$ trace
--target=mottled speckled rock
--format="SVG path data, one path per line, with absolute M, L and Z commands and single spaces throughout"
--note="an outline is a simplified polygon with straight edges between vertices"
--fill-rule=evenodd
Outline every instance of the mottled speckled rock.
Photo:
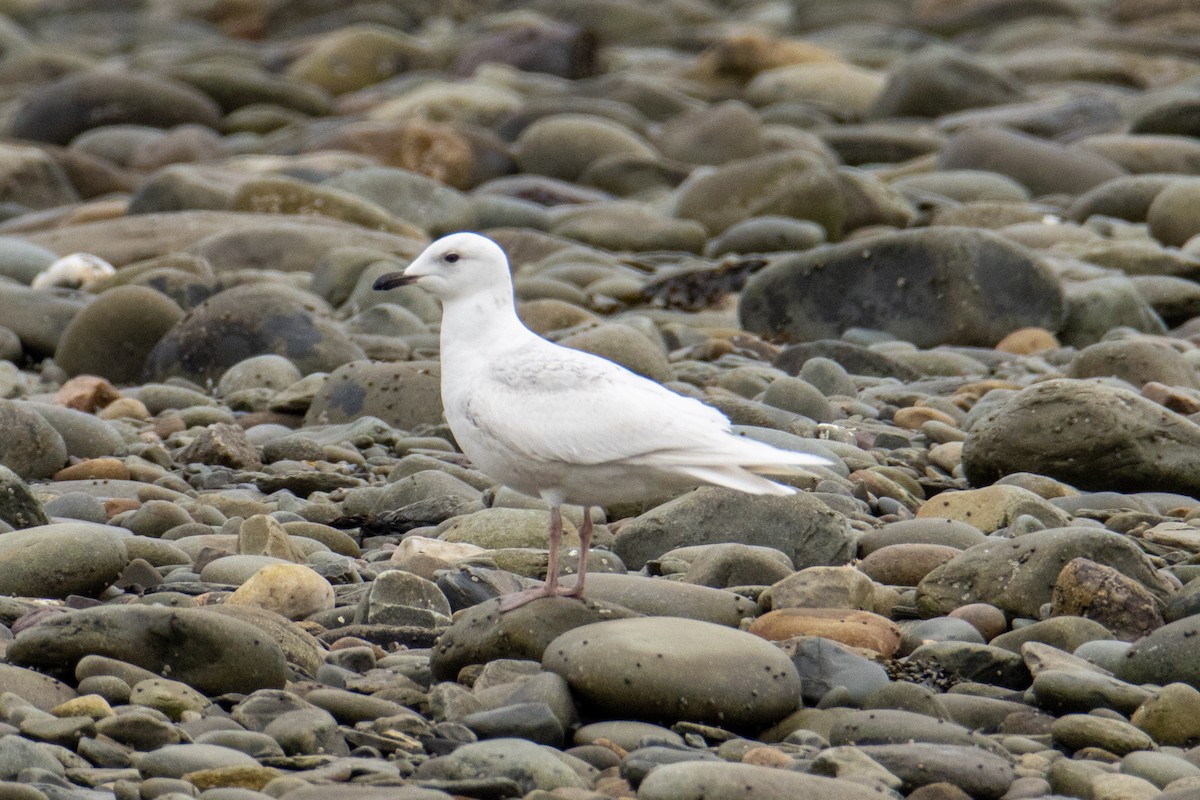
M 927 517 L 953 519 L 970 525 L 985 533 L 990 533 L 1000 528 L 1010 526 L 1021 515 L 1030 515 L 1047 527 L 1062 527 L 1070 524 L 1070 516 L 1031 491 L 1017 486 L 997 485 L 983 488 L 942 493 L 922 505 L 917 514 L 918 519 Z
M 0 465 L 0 520 L 16 529 L 28 528 L 49 524 L 50 520 L 43 506 L 34 496 L 28 484 L 9 468 Z
M 782 769 L 746 764 L 719 762 L 687 762 L 660 766 L 652 771 L 639 786 L 638 797 L 642 800 L 733 800 L 750 797 L 820 797 L 826 800 L 878 800 L 879 795 L 876 790 L 851 781 L 844 781 Z
M 631 617 L 635 613 L 607 603 L 554 598 L 536 600 L 502 614 L 498 612 L 499 600 L 492 600 L 475 605 L 459 614 L 438 641 L 432 652 L 431 667 L 434 678 L 454 681 L 463 667 L 500 658 L 540 660 L 548 644 L 559 635 L 574 628 L 608 619 Z
M 422 763 L 416 774 L 419 779 L 467 780 L 488 777 L 508 778 L 515 784 L 515 788 L 524 795 L 538 789 L 548 792 L 557 789 L 585 789 L 588 783 L 558 756 L 558 750 L 520 739 L 503 738 L 463 745 L 449 755 L 428 760 Z
M 1200 616 L 1191 616 L 1163 626 L 1134 643 L 1118 667 L 1116 676 L 1133 683 L 1151 683 L 1163 685 L 1179 681 L 1200 689 L 1200 636 Z
M 1132 392 L 1090 381 L 1059 379 L 1042 382 L 1020 392 L 998 409 L 973 423 L 963 450 L 963 467 L 972 484 L 985 484 L 1013 472 L 1028 472 L 1052 477 L 1081 489 L 1125 491 L 1174 491 L 1186 494 L 1200 494 L 1200 426 Z
M 747 633 L 701 621 L 651 617 L 601 622 L 570 630 L 549 643 L 542 658 L 544 667 L 565 677 L 576 697 L 600 710 L 644 719 L 673 721 L 684 719 L 737 728 L 764 729 L 793 711 L 799 702 L 800 680 L 793 664 L 781 650 Z
M 977 602 L 990 603 L 1016 616 L 1036 618 L 1042 604 L 1050 602 L 1055 580 L 1065 564 L 1074 558 L 1083 557 L 1111 566 L 1161 596 L 1168 590 L 1142 551 L 1125 537 L 1101 529 L 1082 527 L 1068 527 L 1028 533 L 1013 539 L 1001 539 L 974 546 L 930 572 L 918 587 L 916 601 L 924 617 L 948 613 L 959 606 Z
M 620 528 L 613 549 L 630 569 L 639 569 L 649 560 L 679 546 L 726 542 L 773 547 L 788 555 L 797 567 L 846 564 L 853 556 L 852 538 L 844 517 L 832 511 L 817 499 L 803 493 L 778 497 L 755 497 L 727 489 L 701 488 L 646 512 Z
M 750 277 L 739 301 L 739 320 L 746 329 L 767 337 L 799 341 L 838 337 L 845 329 L 857 326 L 884 330 L 924 348 L 946 343 L 991 347 L 1012 330 L 1024 327 L 1059 328 L 1063 312 L 1063 295 L 1058 281 L 1032 252 L 991 232 L 950 226 L 878 235 L 867 249 L 857 242 L 821 247 L 777 262 Z M 876 300 L 886 290 L 889 302 L 881 307 Z
M 328 310 L 316 296 L 271 283 L 261 283 L 233 287 L 213 296 L 184 316 L 158 343 L 146 359 L 145 374 L 156 381 L 176 374 L 198 380 L 217 379 L 228 368 L 251 356 L 272 353 L 286 356 L 304 373 L 330 371 L 343 364 L 363 357 L 362 352 L 328 316 Z
M 305 418 L 307 425 L 349 422 L 364 416 L 374 417 L 403 430 L 409 430 L 419 425 L 439 424 L 442 419 L 440 387 L 440 366 L 435 363 L 398 363 L 355 360 L 332 371 L 314 397 Z
M 104 606 L 68 613 L 23 631 L 8 647 L 7 656 L 13 663 L 53 672 L 70 672 L 81 658 L 97 653 L 128 662 L 160 674 L 166 674 L 208 695 L 236 692 L 247 693 L 263 688 L 282 688 L 286 678 L 285 657 L 278 645 L 248 623 L 195 609 L 175 609 L 159 606 Z

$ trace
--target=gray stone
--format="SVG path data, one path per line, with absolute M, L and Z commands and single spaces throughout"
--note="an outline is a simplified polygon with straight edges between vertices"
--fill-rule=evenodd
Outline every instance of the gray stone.
M 33 597 L 64 598 L 72 594 L 96 596 L 115 582 L 129 561 L 124 545 L 114 529 L 108 526 L 84 522 L 65 522 L 28 528 L 0 536 L 0 594 Z
M 62 436 L 39 414 L 31 403 L 0 399 L 0 429 L 6 433 L 0 440 L 0 465 L 6 466 L 23 479 L 47 478 L 64 466 L 68 453 Z
M 909 792 L 931 784 L 946 783 L 960 788 L 971 797 L 983 800 L 994 800 L 1004 795 L 1017 776 L 1013 766 L 1007 758 L 978 748 L 953 745 L 915 743 L 864 746 L 861 751 L 902 780 L 902 791 Z
M 145 360 L 158 342 L 183 316 L 183 312 L 175 302 L 160 292 L 145 286 L 119 286 L 103 293 L 73 319 L 64 332 L 55 352 L 55 362 L 71 375 L 87 374 L 98 375 L 117 383 L 132 383 L 140 378 Z
M 963 449 L 963 467 L 970 482 L 983 485 L 1012 472 L 1029 472 L 1054 478 L 1084 490 L 1145 491 L 1171 491 L 1191 495 L 1200 495 L 1200 425 L 1132 392 L 1092 381 L 1058 379 L 1037 383 L 1013 396 L 1007 403 L 973 422 Z
M 258 283 L 239 286 L 218 293 L 196 307 L 165 334 L 146 358 L 145 375 L 154 381 L 177 375 L 197 380 L 217 379 L 231 366 L 252 356 L 266 354 L 286 355 L 304 374 L 333 370 L 345 363 L 362 358 L 362 352 L 330 317 L 316 296 L 280 284 Z
M 0 520 L 15 529 L 20 529 L 46 525 L 50 522 L 47 512 L 36 498 L 27 483 L 14 472 L 5 466 L 0 466 Z
M 756 765 L 720 762 L 683 762 L 664 765 L 652 771 L 640 785 L 638 791 L 639 800 L 732 800 L 749 797 L 775 798 L 790 797 L 821 797 L 830 800 L 869 800 L 880 796 L 875 789 L 857 783 Z
M 605 712 L 649 719 L 691 720 L 738 728 L 765 728 L 795 710 L 799 701 L 800 679 L 789 659 L 775 646 L 747 633 L 701 621 L 651 617 L 601 622 L 568 631 L 548 644 L 542 665 L 564 677 L 580 700 Z
M 921 347 L 949 344 L 991 347 L 1011 331 L 1024 327 L 1059 328 L 1063 313 L 1063 296 L 1058 280 L 1032 252 L 992 232 L 954 227 L 938 227 L 874 236 L 869 249 L 856 242 L 820 247 L 776 262 L 751 276 L 740 298 L 738 313 L 743 328 L 760 335 L 797 342 L 836 337 L 850 327 L 866 327 L 885 331 Z M 889 300 L 881 307 L 877 298 L 885 285 Z
M 69 457 L 85 459 L 125 454 L 125 440 L 113 424 L 94 415 L 73 409 L 44 403 L 31 403 L 29 407 L 43 417 L 61 435 Z
M 846 520 L 817 499 L 803 493 L 786 496 L 753 496 L 722 488 L 708 487 L 697 490 L 650 510 L 621 527 L 612 549 L 630 569 L 639 569 L 648 561 L 680 546 L 730 542 L 775 548 L 787 555 L 796 567 L 844 564 L 853 557 L 852 538 Z
M 67 613 L 25 630 L 8 647 L 7 656 L 13 663 L 59 673 L 71 670 L 86 655 L 99 654 L 128 662 L 181 681 L 208 695 L 230 692 L 250 692 L 263 687 L 282 687 L 286 678 L 285 657 L 279 646 L 250 624 L 197 609 L 176 609 L 160 606 L 104 606 Z
M 344 423 L 365 416 L 374 417 L 402 430 L 410 430 L 416 426 L 439 424 L 442 420 L 440 388 L 440 366 L 435 363 L 396 363 L 355 360 L 334 369 L 315 395 L 305 417 L 305 425 Z
M 515 783 L 515 788 L 523 795 L 539 789 L 548 792 L 558 789 L 587 789 L 586 781 L 561 759 L 556 750 L 524 740 L 511 738 L 500 738 L 462 745 L 449 755 L 426 760 L 419 766 L 414 776 L 418 779 L 465 780 L 488 777 L 507 778 Z

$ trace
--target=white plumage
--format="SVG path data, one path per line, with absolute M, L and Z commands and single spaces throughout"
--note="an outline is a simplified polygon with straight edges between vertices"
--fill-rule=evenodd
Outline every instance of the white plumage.
M 790 494 L 795 490 L 756 474 L 765 471 L 788 471 L 788 467 L 829 463 L 819 456 L 783 450 L 733 434 L 727 417 L 695 399 L 681 396 L 606 359 L 551 343 L 526 328 L 516 315 L 508 260 L 498 244 L 473 233 L 457 233 L 435 241 L 402 272 L 386 274 L 376 281 L 376 290 L 416 283 L 439 297 L 444 308 L 441 331 L 442 397 L 448 423 L 464 453 L 491 478 L 525 494 L 542 498 L 551 507 L 550 560 L 545 586 L 506 598 L 503 608 L 513 608 L 536 597 L 558 594 L 576 596 L 582 592 L 591 530 L 590 507 L 641 499 L 709 483 L 756 494 Z M 560 506 L 564 504 L 584 505 L 579 574 L 574 586 L 562 592 L 558 586 L 558 553 L 562 535 Z

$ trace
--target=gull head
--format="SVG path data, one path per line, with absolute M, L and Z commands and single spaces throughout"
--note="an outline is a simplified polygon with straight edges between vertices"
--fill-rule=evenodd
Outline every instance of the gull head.
M 376 290 L 385 290 L 407 285 L 419 285 L 444 301 L 491 287 L 510 285 L 507 257 L 497 244 L 484 236 L 472 233 L 456 233 L 441 238 L 432 243 L 402 272 L 387 273 L 379 277 L 372 286 Z

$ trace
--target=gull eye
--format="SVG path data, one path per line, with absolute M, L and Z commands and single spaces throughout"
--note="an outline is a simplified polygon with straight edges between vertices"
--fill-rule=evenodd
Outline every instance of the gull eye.
M 458 262 L 460 259 L 460 255 L 455 252 L 451 252 L 445 255 L 443 259 L 446 263 L 450 263 L 452 264 Z

